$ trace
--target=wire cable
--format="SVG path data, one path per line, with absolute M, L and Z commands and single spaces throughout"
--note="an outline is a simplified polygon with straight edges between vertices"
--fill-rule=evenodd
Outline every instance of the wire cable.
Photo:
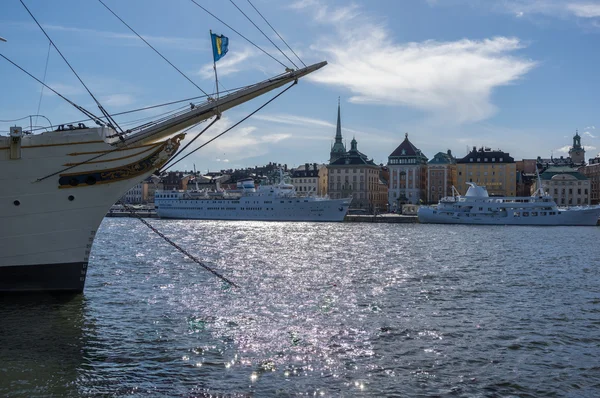
M 207 93 L 195 83 L 185 74 L 172 63 L 155 48 L 149 43 L 121 18 L 110 8 L 101 0 L 98 0 L 102 5 L 118 19 L 130 30 L 139 38 L 160 56 L 164 60 L 177 71 L 192 84 L 208 97 L 208 93 Z
M 297 80 L 292 83 L 292 84 L 272 98 L 254 111 L 242 119 L 232 126 L 203 144 L 172 164 L 171 167 L 178 163 L 182 160 L 194 153 L 231 130 L 249 118 L 262 109 L 267 105 L 276 99 L 295 85 L 297 84 Z
M 227 278 L 211 268 L 198 259 L 190 253 L 174 242 L 145 220 L 130 207 L 124 203 L 120 199 L 117 203 L 122 204 L 127 211 L 132 215 L 158 235 L 168 243 L 196 263 L 223 281 L 234 287 L 239 288 L 239 286 L 232 281 Z
M 50 51 L 52 47 L 52 45 L 49 41 L 49 46 L 45 65 L 44 74 L 42 79 L 45 83 L 49 61 Z M 40 96 L 37 109 L 36 116 L 35 124 L 37 125 L 38 118 L 37 117 L 39 114 L 42 100 L 43 96 L 43 91 L 44 87 L 43 85 L 40 94 Z
M 271 43 L 288 61 L 292 63 L 297 70 L 298 66 L 280 49 L 252 20 L 243 10 L 241 10 L 233 0 L 230 0 L 231 3 L 249 20 Z
M 29 9 L 22 0 L 19 0 L 24 7 L 35 22 L 45 35 L 52 45 L 74 74 L 90 95 L 94 100 L 101 111 L 108 121 L 110 123 L 122 132 L 122 130 L 116 122 L 110 115 L 103 107 L 86 85 L 58 48 Z
M 219 18 L 213 14 L 194 0 L 189 0 L 217 20 L 223 24 L 237 34 L 254 46 L 268 56 L 277 62 L 285 68 L 287 68 L 287 66 L 256 44 L 236 30 Z
M 288 44 L 279 34 L 275 29 L 268 21 L 253 4 L 250 0 L 247 0 L 248 2 L 254 9 L 262 18 L 271 28 L 277 35 L 288 48 L 296 57 L 302 63 L 304 67 L 308 67 L 307 66 L 294 51 Z
M 220 120 L 221 116 L 217 115 L 213 121 L 206 127 L 201 131 L 188 143 L 169 159 L 161 168 L 156 171 L 159 173 L 167 169 L 171 166 L 167 166 L 198 138 L 206 131 L 215 123 L 219 120 Z M 192 126 L 194 127 L 198 125 L 199 123 Z
M 92 120 L 103 125 L 102 121 L 100 118 L 84 108 L 78 105 L 53 89 L 49 86 L 17 64 L 2 54 L 0 56 L 19 69 L 51 91 L 83 113 L 87 116 Z

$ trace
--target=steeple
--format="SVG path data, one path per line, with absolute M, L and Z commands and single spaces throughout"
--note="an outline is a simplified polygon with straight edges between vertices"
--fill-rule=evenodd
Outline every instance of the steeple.
M 578 133 L 578 130 L 576 130 L 576 133 L 574 137 L 573 138 L 573 149 L 581 149 L 581 145 L 580 140 L 581 138 Z
M 338 111 L 337 120 L 336 135 L 335 139 L 336 143 L 342 143 L 341 124 L 340 101 L 340 97 L 338 97 Z
M 578 130 L 576 130 L 576 134 L 573 137 L 573 145 L 569 151 L 569 156 L 573 164 L 583 164 L 585 161 L 585 149 L 581 145 L 581 136 L 578 134 Z
M 351 151 L 357 151 L 357 142 L 355 138 L 353 136 L 353 138 L 351 142 Z
M 335 141 L 331 149 L 330 156 L 330 163 L 341 157 L 346 153 L 346 149 L 344 144 L 342 135 L 341 130 L 341 112 L 340 99 L 338 96 L 338 106 L 337 123 L 336 130 Z

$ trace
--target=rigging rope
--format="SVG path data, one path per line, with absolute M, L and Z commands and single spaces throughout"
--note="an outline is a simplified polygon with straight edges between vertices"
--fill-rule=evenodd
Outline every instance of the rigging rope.
M 227 278 L 211 268 L 198 259 L 194 256 L 178 245 L 154 227 L 120 200 L 116 203 L 123 205 L 125 209 L 127 209 L 131 215 L 135 217 L 154 232 L 162 238 L 168 243 L 175 248 L 199 265 L 223 281 L 234 287 L 239 288 L 239 286 L 232 281 Z
M 186 155 L 174 163 L 169 167 L 171 167 L 179 162 L 197 151 L 236 127 L 243 122 L 262 109 L 267 105 L 273 101 L 291 88 L 298 83 L 296 79 L 292 84 L 265 103 L 254 111 L 242 119 L 232 126 L 203 144 Z
M 52 47 L 52 45 L 49 41 L 49 46 L 46 61 L 43 78 L 41 80 L 45 82 L 49 61 L 50 51 Z M 35 124 L 37 125 L 38 118 L 37 115 L 39 115 L 42 100 L 43 96 L 43 92 L 44 86 L 42 86 L 36 114 L 36 119 Z
M 188 147 L 198 138 L 206 131 L 216 122 L 221 118 L 220 114 L 218 114 L 212 122 L 195 136 L 192 140 L 188 143 L 175 154 L 159 169 L 155 172 L 158 176 L 160 172 L 165 170 L 169 167 L 172 167 L 170 166 L 166 167 L 170 163 L 177 157 Z M 193 126 L 195 127 L 197 124 Z
M 73 106 L 78 110 L 83 113 L 90 118 L 90 120 L 96 121 L 97 123 L 100 122 L 103 126 L 101 119 L 89 111 L 71 101 L 34 76 L 23 68 L 2 54 L 0 56 L 19 69 L 35 80 L 42 85 L 50 90 L 64 100 Z
M 154 105 L 149 106 L 121 112 L 112 114 L 114 116 L 119 116 L 123 115 L 142 111 L 160 107 L 166 106 L 198 99 L 207 97 L 207 95 L 201 95 L 203 96 L 198 96 L 170 102 Z M 251 85 L 247 85 L 231 89 L 222 91 L 225 92 L 231 92 L 236 91 L 250 87 Z M 62 123 L 65 125 L 71 124 L 75 124 L 92 120 L 94 119 L 86 119 L 74 121 L 69 123 Z M 170 111 L 165 113 L 159 114 L 158 116 L 166 114 L 170 112 L 176 112 L 174 111 Z M 182 107 L 177 109 L 183 109 Z M 129 122 L 125 122 L 126 125 Z
M 171 66 L 177 71 L 192 84 L 207 96 L 210 96 L 206 92 L 195 83 L 185 74 L 172 63 L 156 49 L 149 43 L 121 18 L 110 8 L 101 0 L 97 0 L 109 11 L 118 19 L 139 38 L 153 50 Z
M 106 118 L 109 124 L 111 124 L 123 133 L 123 131 L 117 123 L 103 107 L 86 85 L 77 73 L 52 40 L 25 4 L 23 0 L 19 0 L 24 7 L 35 22 L 45 35 L 52 45 L 74 74 L 90 95 L 94 100 L 100 110 Z M 97 122 L 102 123 L 99 119 Z M 123 140 L 122 136 L 120 140 Z
M 275 29 L 260 12 L 253 4 L 250 0 L 247 0 L 248 2 L 254 9 L 277 35 L 288 48 L 296 57 L 302 63 L 304 67 L 308 67 L 307 66 L 294 51 L 288 44 L 279 34 Z
M 273 45 L 288 61 L 292 63 L 297 70 L 298 66 L 280 49 L 252 20 L 243 10 L 241 10 L 233 0 L 230 0 L 231 3 L 249 20 Z
M 223 24 L 237 34 L 254 46 L 271 58 L 277 62 L 285 68 L 287 68 L 287 66 L 256 44 L 236 30 L 219 18 L 213 14 L 194 0 L 189 0 L 217 20 Z

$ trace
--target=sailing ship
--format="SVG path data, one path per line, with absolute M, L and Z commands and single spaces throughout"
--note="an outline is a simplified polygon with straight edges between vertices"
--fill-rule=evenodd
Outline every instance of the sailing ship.
M 421 206 L 418 211 L 418 218 L 420 223 L 461 224 L 498 225 L 528 225 L 551 226 L 593 226 L 597 225 L 600 212 L 600 206 L 583 206 L 571 208 L 559 208 L 551 196 L 543 191 L 539 182 L 539 188 L 532 196 L 524 197 L 489 197 L 486 187 L 468 181 L 469 188 L 464 196 L 458 194 L 450 197 L 441 198 L 437 206 Z
M 301 68 L 288 70 L 277 76 L 217 97 L 206 97 L 203 102 L 191 104 L 188 108 L 126 131 L 121 131 L 110 115 L 103 111 L 104 117 L 95 117 L 81 107 L 69 102 L 94 120 L 99 126 L 89 127 L 82 123 L 60 125 L 54 130 L 36 134 L 17 126 L 11 128 L 9 136 L 0 137 L 0 155 L 1 183 L 6 188 L 0 196 L 2 203 L 0 207 L 0 291 L 57 291 L 82 292 L 85 283 L 90 253 L 98 227 L 110 207 L 131 187 L 165 165 L 178 150 L 185 135 L 182 131 L 210 118 L 218 119 L 221 113 L 289 83 L 294 84 L 301 78 L 325 66 L 325 61 Z

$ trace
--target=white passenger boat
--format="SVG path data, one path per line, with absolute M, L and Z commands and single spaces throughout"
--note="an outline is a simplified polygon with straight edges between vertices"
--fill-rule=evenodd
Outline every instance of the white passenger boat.
M 347 212 L 352 198 L 342 199 L 331 199 L 326 197 L 298 196 L 293 185 L 282 182 L 272 185 L 262 185 L 256 188 L 252 179 L 239 182 L 236 190 L 215 192 L 195 190 L 186 191 L 178 190 L 171 191 L 159 190 L 155 191 L 155 206 L 158 216 L 162 218 L 190 219 L 229 220 L 291 221 L 307 221 L 342 222 Z
M 533 225 L 556 226 L 596 226 L 600 215 L 600 206 L 582 206 L 574 208 L 559 208 L 550 195 L 539 190 L 532 196 L 526 197 L 490 197 L 486 188 L 467 181 L 470 186 L 464 196 L 458 195 L 442 198 L 436 206 L 421 206 L 418 211 L 418 220 L 422 223 L 462 224 L 503 225 Z

